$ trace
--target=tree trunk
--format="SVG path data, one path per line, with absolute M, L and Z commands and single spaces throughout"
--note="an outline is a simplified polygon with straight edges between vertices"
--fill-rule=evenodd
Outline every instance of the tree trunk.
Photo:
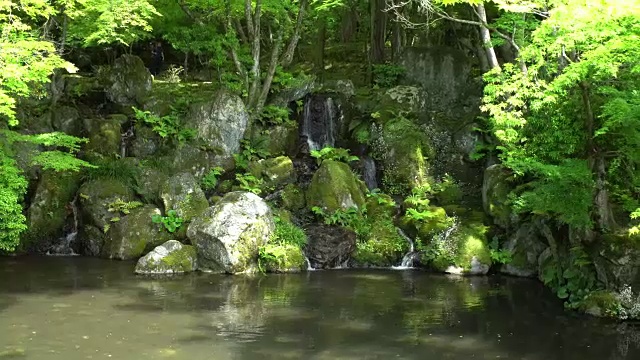
M 327 29 L 326 22 L 327 24 L 326 18 L 322 17 L 319 20 L 318 40 L 318 44 L 317 49 L 318 49 L 317 60 L 317 71 L 319 75 L 319 80 L 320 84 L 324 84 L 324 76 L 325 58 L 326 36 L 326 27 Z
M 492 69 L 500 67 L 494 48 L 491 42 L 491 37 L 490 30 L 484 26 L 480 26 L 480 32 L 481 38 L 486 54 L 489 65 Z M 480 20 L 483 24 L 487 24 L 487 19 L 486 12 L 485 8 L 483 4 L 479 4 L 474 7 Z
M 285 67 L 289 66 L 292 62 L 294 53 L 301 36 L 302 27 L 308 3 L 308 0 L 301 0 L 300 3 L 295 27 L 294 32 L 290 41 L 284 53 L 281 62 L 281 66 Z
M 252 16 L 252 0 L 245 0 L 245 15 L 247 22 L 247 26 L 249 30 L 249 38 L 252 44 L 251 51 L 253 65 L 250 72 L 251 79 L 251 85 L 249 90 L 248 101 L 249 109 L 254 109 L 257 103 L 259 94 L 258 93 L 258 89 L 260 82 L 260 51 L 261 41 L 260 30 L 261 4 L 261 0 L 256 0 L 254 15 Z
M 370 14 L 371 28 L 370 33 L 371 37 L 370 42 L 371 60 L 373 64 L 379 64 L 384 63 L 385 57 L 385 44 L 386 22 L 386 13 L 383 11 L 385 7 L 385 0 L 370 0 Z
M 345 10 L 342 15 L 341 22 L 341 39 L 342 43 L 348 43 L 352 41 L 356 32 L 357 26 L 357 13 L 355 4 L 350 4 Z
M 256 103 L 254 108 L 255 112 L 255 116 L 259 116 L 263 109 L 267 99 L 268 95 L 274 76 L 276 69 L 279 63 L 280 51 L 282 47 L 283 39 L 283 32 L 281 28 L 277 34 L 272 51 L 266 77 L 262 85 L 262 90 Z
M 393 21 L 391 39 L 391 48 L 392 60 L 396 61 L 398 57 L 402 50 L 402 44 L 403 32 L 404 30 L 401 25 L 398 21 Z

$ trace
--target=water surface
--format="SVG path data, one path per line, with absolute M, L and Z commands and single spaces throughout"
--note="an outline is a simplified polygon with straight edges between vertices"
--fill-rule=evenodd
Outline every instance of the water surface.
M 615 359 L 640 360 L 640 330 L 565 312 L 559 302 L 536 281 L 496 277 L 452 278 L 412 271 L 321 271 L 299 274 L 248 277 L 197 274 L 168 278 L 151 278 L 133 275 L 134 263 L 78 258 L 0 258 L 0 359 L 187 359 L 192 360 L 319 359 L 519 359 L 534 360 L 569 359 L 592 360 Z

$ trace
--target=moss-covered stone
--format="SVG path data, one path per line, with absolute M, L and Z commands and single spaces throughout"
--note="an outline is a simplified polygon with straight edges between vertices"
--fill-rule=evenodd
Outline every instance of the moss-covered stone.
M 164 203 L 165 211 L 175 210 L 179 216 L 185 221 L 190 221 L 206 210 L 209 206 L 207 199 L 195 178 L 190 173 L 180 173 L 168 179 L 161 189 L 161 197 Z
M 257 148 L 265 149 L 272 155 L 293 155 L 296 150 L 298 138 L 298 131 L 297 124 L 291 125 L 286 124 L 266 127 L 257 124 L 251 127 L 250 132 L 248 137 L 252 147 Z
M 159 209 L 151 205 L 145 205 L 145 206 L 131 210 L 130 214 L 123 217 L 118 221 L 111 223 L 108 231 L 106 240 L 102 250 L 102 256 L 112 259 L 128 260 L 138 258 L 159 245 L 169 240 L 172 235 L 165 231 L 160 224 L 153 223 L 152 216 L 161 214 Z
M 143 274 L 167 274 L 191 272 L 196 270 L 197 264 L 197 256 L 195 248 L 192 246 L 182 244 L 175 240 L 170 240 L 155 248 L 150 252 L 138 260 L 135 270 L 136 273 Z
M 399 235 L 395 226 L 390 218 L 379 217 L 372 222 L 368 238 L 363 241 L 358 242 L 356 251 L 353 258 L 359 266 L 371 266 L 386 267 L 398 265 L 404 254 L 409 251 L 409 244 L 403 237 Z
M 45 171 L 42 175 L 27 211 L 27 231 L 22 235 L 21 248 L 28 250 L 40 249 L 42 246 L 46 246 L 62 235 L 64 226 L 67 218 L 72 215 L 72 208 L 70 204 L 73 200 L 80 183 L 80 174 L 76 173 Z
M 488 228 L 480 223 L 458 224 L 448 235 L 444 234 L 431 240 L 430 245 L 434 251 L 435 256 L 431 259 L 430 265 L 438 271 L 455 274 L 486 274 L 492 262 L 486 236 Z
M 313 176 L 311 183 L 306 194 L 307 206 L 309 208 L 316 206 L 323 208 L 325 212 L 332 213 L 340 209 L 345 210 L 352 207 L 363 208 L 366 200 L 364 194 L 366 191 L 366 187 L 363 182 L 356 178 L 347 164 L 341 162 L 330 160 L 325 160 Z
M 78 198 L 80 205 L 80 211 L 83 223 L 96 226 L 100 229 L 104 229 L 106 225 L 111 224 L 110 219 L 115 216 L 114 213 L 108 211 L 110 204 L 119 199 L 125 202 L 129 202 L 134 201 L 135 197 L 133 191 L 129 187 L 118 180 L 114 179 L 95 179 L 84 183 L 78 191 Z
M 89 141 L 84 147 L 86 154 L 86 158 L 90 160 L 98 160 L 106 157 L 109 158 L 120 154 L 121 136 L 121 126 L 127 121 L 127 117 L 121 114 L 117 114 L 104 118 L 85 119 L 84 126 L 87 132 Z
M 383 169 L 382 183 L 386 192 L 392 194 L 408 194 L 412 188 L 429 183 L 430 164 L 429 159 L 433 157 L 434 151 L 424 130 L 407 118 L 403 117 L 396 117 L 380 125 L 380 130 L 376 132 L 373 141 L 373 156 L 381 161 Z
M 539 232 L 537 226 L 532 222 L 527 222 L 520 225 L 515 234 L 511 235 L 503 247 L 511 253 L 511 261 L 501 267 L 500 271 L 506 274 L 523 277 L 535 277 L 538 273 L 538 260 L 541 254 L 547 247 L 542 236 Z
M 594 262 L 599 280 L 609 289 L 618 289 L 625 285 L 628 285 L 635 289 L 640 288 L 640 235 L 632 236 L 625 232 L 621 232 L 616 234 L 609 234 L 604 236 L 597 242 L 592 251 Z
M 396 212 L 396 204 L 394 200 L 388 195 L 379 193 L 374 196 L 368 196 L 366 202 L 367 216 L 371 218 L 386 217 L 393 217 Z
M 508 170 L 500 164 L 496 164 L 485 169 L 482 191 L 483 205 L 485 212 L 493 219 L 493 223 L 503 228 L 507 228 L 511 222 L 510 218 L 512 212 L 508 202 L 508 196 L 512 189 L 512 185 L 509 182 L 512 176 Z
M 300 187 L 295 184 L 289 184 L 284 187 L 281 195 L 282 207 L 290 211 L 296 211 L 300 210 L 304 208 L 306 204 L 304 191 Z
M 306 263 L 304 255 L 301 248 L 295 245 L 289 244 L 266 244 L 261 250 L 260 266 L 267 272 L 278 273 L 286 273 L 299 272 L 306 267 Z
M 600 291 L 595 291 L 586 296 L 579 304 L 579 310 L 587 314 L 598 317 L 604 317 L 617 318 L 618 310 L 620 307 L 620 303 L 613 292 L 606 290 L 598 290 Z
M 286 156 L 280 156 L 275 158 L 264 159 L 252 162 L 249 166 L 248 170 L 255 177 L 263 180 L 266 188 L 274 188 L 295 181 L 295 174 L 292 160 Z
M 151 90 L 152 86 L 152 78 L 149 71 L 139 57 L 131 55 L 123 55 L 117 59 L 109 70 L 105 85 L 107 96 L 114 103 L 125 106 L 133 105 L 142 103 Z

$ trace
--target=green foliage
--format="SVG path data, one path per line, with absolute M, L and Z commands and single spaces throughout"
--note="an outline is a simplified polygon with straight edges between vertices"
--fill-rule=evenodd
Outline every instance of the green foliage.
M 310 155 L 315 158 L 319 166 L 324 160 L 332 160 L 344 162 L 348 163 L 350 162 L 360 160 L 357 156 L 350 155 L 348 149 L 328 147 L 324 147 L 323 149 L 319 150 L 312 150 Z
M 162 138 L 177 142 L 177 144 L 181 145 L 195 138 L 197 134 L 195 129 L 188 128 L 183 125 L 177 112 L 176 108 L 172 108 L 172 113 L 168 115 L 160 117 L 148 111 L 143 111 L 133 107 L 134 113 L 135 111 L 136 120 L 143 121 L 146 125 L 151 126 L 152 130 Z
M 389 88 L 398 85 L 402 77 L 406 74 L 406 70 L 404 67 L 393 64 L 378 64 L 373 66 L 373 71 L 374 83 L 380 87 L 385 88 Z
M 239 154 L 233 154 L 234 157 L 236 168 L 240 170 L 248 170 L 249 164 L 253 161 L 266 158 L 270 156 L 269 151 L 262 147 L 253 147 L 248 140 L 242 140 L 241 144 L 242 148 Z
M 289 125 L 293 123 L 289 116 L 290 112 L 289 108 L 272 105 L 267 105 L 263 110 L 258 120 L 262 125 L 269 126 L 273 126 L 285 124 Z
M 99 160 L 95 162 L 93 167 L 89 168 L 86 172 L 85 179 L 90 180 L 107 179 L 114 180 L 127 186 L 132 189 L 136 189 L 138 185 L 137 180 L 140 175 L 140 168 L 133 163 L 120 159 L 116 159 L 104 158 L 106 159 Z
M 567 301 L 566 306 L 570 308 L 577 308 L 589 293 L 595 290 L 597 286 L 596 275 L 594 266 L 588 255 L 582 247 L 577 246 L 570 249 L 568 258 L 559 262 L 552 258 L 543 266 L 541 276 L 542 281 L 554 291 L 558 297 Z
M 19 236 L 26 228 L 25 224 L 26 220 L 22 212 L 22 207 L 20 203 L 28 185 L 26 180 L 23 176 L 15 161 L 5 153 L 1 141 L 0 144 L 0 251 L 12 251 L 19 245 Z
M 366 209 L 359 209 L 355 207 L 352 207 L 346 210 L 339 209 L 332 213 L 328 213 L 318 206 L 314 206 L 311 210 L 317 216 L 322 219 L 326 225 L 336 225 L 344 227 L 354 231 L 359 238 L 366 238 L 370 230 L 370 225 L 367 220 L 366 213 Z
M 117 198 L 112 202 L 107 205 L 107 211 L 114 213 L 121 213 L 125 215 L 131 214 L 130 211 L 143 205 L 144 204 L 138 201 L 133 201 L 127 202 L 119 198 Z
M 369 198 L 375 199 L 377 204 L 380 205 L 391 207 L 395 207 L 396 205 L 395 201 L 388 196 L 381 192 L 380 189 L 374 189 L 365 195 Z
M 301 248 L 307 243 L 307 237 L 303 229 L 288 221 L 286 221 L 276 216 L 275 221 L 276 227 L 271 242 L 273 243 L 294 245 Z
M 273 268 L 282 269 L 287 269 L 293 267 L 300 266 L 302 262 L 302 248 L 307 242 L 307 237 L 303 230 L 292 223 L 277 217 L 275 219 L 275 230 L 269 243 L 259 248 L 258 264 L 261 272 L 266 272 L 267 265 L 271 264 Z
M 254 194 L 259 195 L 262 191 L 263 179 L 257 178 L 253 175 L 249 173 L 243 173 L 245 174 L 237 173 L 236 176 L 236 180 L 238 183 L 239 187 L 243 190 L 254 193 Z
M 510 263 L 512 260 L 513 254 L 508 250 L 500 247 L 499 239 L 495 236 L 489 244 L 489 248 L 491 259 L 493 263 L 506 264 Z
M 214 167 L 204 176 L 201 182 L 202 188 L 202 189 L 206 191 L 215 189 L 218 183 L 219 176 L 223 174 L 224 173 L 224 169 L 220 167 Z
M 162 216 L 157 214 L 152 216 L 153 223 L 163 224 L 164 228 L 170 233 L 174 233 L 177 229 L 181 227 L 183 223 L 183 219 L 178 216 L 177 211 L 173 210 L 169 210 L 167 213 L 167 216 Z

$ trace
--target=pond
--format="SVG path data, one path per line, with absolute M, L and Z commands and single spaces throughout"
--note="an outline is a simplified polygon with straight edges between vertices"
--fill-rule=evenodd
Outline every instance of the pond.
M 133 275 L 134 263 L 84 258 L 27 257 L 23 258 L 0 258 L 0 359 L 209 359 L 434 359 L 564 359 L 596 360 L 611 359 L 640 359 L 640 329 L 576 315 L 564 311 L 560 302 L 539 283 L 533 280 L 498 277 L 454 278 L 414 271 L 354 270 L 317 271 L 298 274 L 258 276 L 228 276 L 198 273 L 170 278 L 151 278 Z

